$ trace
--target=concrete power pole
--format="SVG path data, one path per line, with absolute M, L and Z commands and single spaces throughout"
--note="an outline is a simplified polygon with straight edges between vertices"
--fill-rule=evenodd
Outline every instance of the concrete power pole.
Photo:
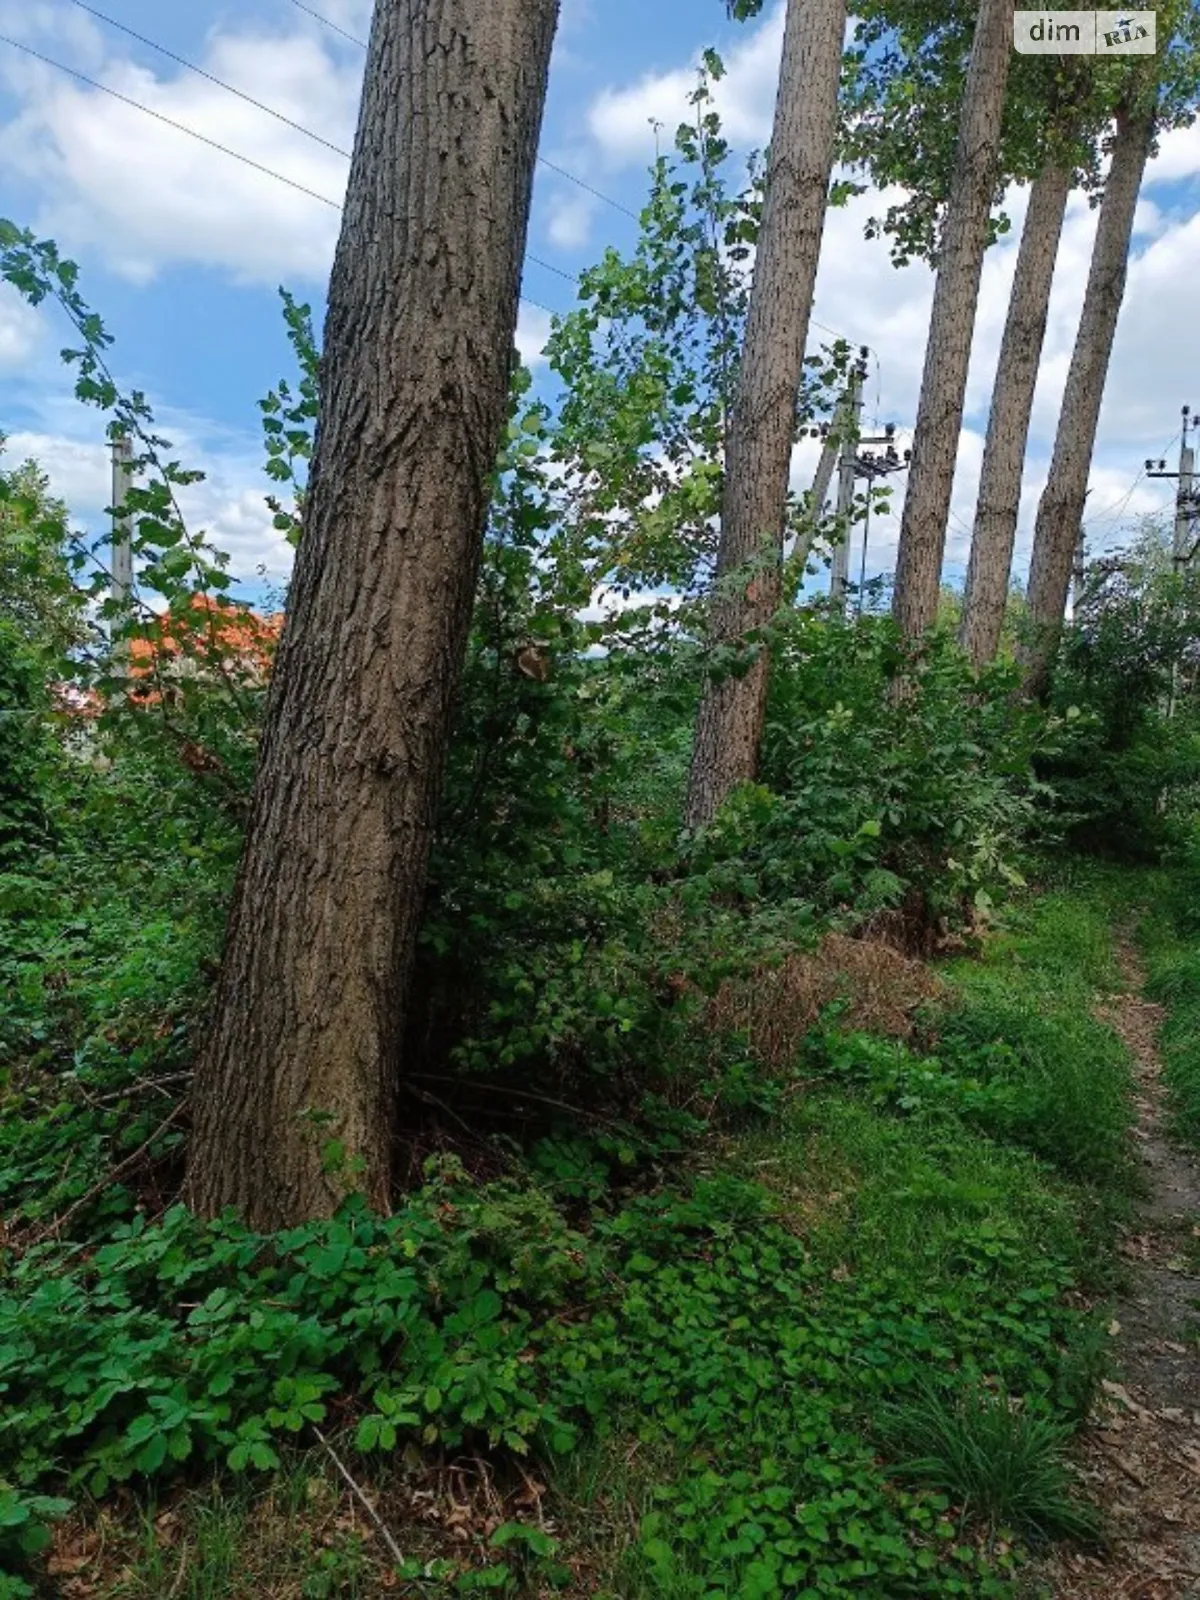
M 124 509 L 133 485 L 132 442 L 126 435 L 112 440 L 112 490 L 113 524 L 111 546 L 111 561 L 112 597 L 120 609 L 113 626 L 119 626 L 127 619 L 132 593 L 133 570 L 132 563 L 132 517 Z
M 1177 568 L 1183 568 L 1190 564 L 1195 553 L 1193 527 L 1197 508 L 1193 490 L 1195 466 L 1195 448 L 1189 441 L 1191 429 L 1197 426 L 1191 418 L 1189 408 L 1183 407 L 1183 424 L 1173 542 L 1173 558 Z
M 1190 407 L 1185 405 L 1182 409 L 1182 424 L 1179 468 L 1177 472 L 1167 471 L 1165 460 L 1145 460 L 1146 476 L 1155 479 L 1177 479 L 1177 485 L 1172 550 L 1173 563 L 1177 571 L 1192 565 L 1200 545 L 1200 495 L 1195 488 L 1195 448 L 1191 440 L 1200 430 L 1200 421 L 1194 416 Z
M 837 505 L 839 541 L 834 547 L 831 571 L 830 599 L 836 609 L 844 611 L 848 584 L 851 524 L 856 473 L 856 460 L 861 430 L 865 363 L 858 362 L 853 369 L 850 377 L 842 430 Z
M 1080 606 L 1084 588 L 1087 554 L 1084 528 L 1081 522 L 1076 542 L 1072 570 L 1072 615 L 1076 614 Z
M 803 572 L 822 518 L 834 470 L 839 458 L 842 437 L 851 421 L 852 376 L 835 409 L 832 425 L 825 425 L 811 430 L 814 436 L 819 433 L 823 438 L 823 447 L 809 495 L 807 517 L 792 560 L 798 571 Z M 864 360 L 867 353 L 865 346 L 863 352 Z
M 837 437 L 841 412 L 839 407 L 832 428 L 814 429 L 814 434 L 823 430 L 824 438 L 822 452 L 809 496 L 808 509 L 791 561 L 801 581 L 822 515 L 838 451 Z
M 826 434 L 821 455 L 811 490 L 811 503 L 814 519 L 819 519 L 828 493 L 839 452 L 838 434 L 840 429 L 842 413 L 840 407 L 833 428 Z

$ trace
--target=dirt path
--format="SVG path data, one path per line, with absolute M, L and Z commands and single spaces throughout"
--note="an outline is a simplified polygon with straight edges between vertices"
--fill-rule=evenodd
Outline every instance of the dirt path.
M 1200 1277 L 1195 1276 L 1200 1255 L 1200 1162 L 1166 1138 L 1158 1034 L 1162 1011 L 1142 998 L 1143 972 L 1135 949 L 1123 940 L 1117 952 L 1128 991 L 1111 997 L 1103 1014 L 1133 1052 L 1137 1068 L 1136 1137 L 1145 1166 L 1148 1196 L 1121 1247 L 1130 1264 L 1131 1291 L 1116 1310 L 1115 1350 L 1118 1382 L 1106 1383 L 1101 1403 L 1082 1439 L 1082 1471 L 1089 1492 L 1102 1507 L 1114 1542 L 1106 1559 L 1062 1555 L 1040 1576 L 1057 1600 L 1099 1596 L 1119 1600 L 1200 1600 Z

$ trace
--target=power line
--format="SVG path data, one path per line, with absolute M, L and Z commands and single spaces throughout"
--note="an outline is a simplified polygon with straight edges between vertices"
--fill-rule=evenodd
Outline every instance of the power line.
M 537 160 L 539 164 L 554 172 L 635 221 L 639 220 L 638 213 L 605 193 L 559 164 L 539 154 Z M 352 43 L 365 52 L 369 48 L 367 42 L 344 29 L 324 15 L 300 0 L 290 1 L 298 9 Z
M 0 41 L 100 92 L 133 109 L 137 110 L 258 172 L 308 196 L 339 212 L 343 209 L 340 203 L 225 145 L 84 74 L 69 66 L 48 56 L 21 42 L 0 34 Z M 531 261 L 573 281 L 570 275 L 535 257 L 528 257 Z M 524 302 L 551 315 L 560 314 L 522 294 Z
M 340 212 L 342 204 L 144 104 L 15 39 L 0 34 L 0 41 L 104 94 L 192 138 L 242 164 Z M 352 159 L 349 152 L 250 95 L 81 0 L 71 0 L 80 10 L 115 28 L 347 160 Z M 539 157 L 540 162 L 636 220 L 636 214 L 550 160 Z M 527 251 L 527 261 L 577 286 L 577 276 Z M 359 40 L 298 0 L 291 3 L 353 42 L 366 48 Z M 841 340 L 845 336 L 813 318 L 813 325 Z M 554 316 L 558 313 L 523 295 L 525 302 Z M 871 350 L 878 366 L 879 357 Z
M 347 160 L 352 159 L 350 152 L 336 145 L 271 107 L 222 80 L 185 58 L 130 28 L 81 0 L 70 0 L 82 11 L 115 28 L 144 45 L 242 100 L 294 130 L 322 145 Z M 181 131 L 190 133 L 226 153 L 286 182 L 292 181 L 222 145 L 218 145 L 195 131 L 164 117 L 159 118 Z M 577 281 L 576 276 L 527 251 L 527 260 L 575 285 Z M 161 115 L 103 85 L 75 73 L 80 80 L 115 96 L 155 117 Z M 303 190 L 330 205 L 338 204 L 311 190 Z M 65 71 L 73 70 L 42 56 L 38 58 Z M 29 48 L 18 44 L 18 48 Z M 17 41 L 7 40 L 11 44 Z M 561 171 L 566 169 L 554 168 Z
M 1082 527 L 1087 528 L 1094 528 L 1098 522 L 1105 522 L 1118 519 L 1125 509 L 1147 471 L 1144 465 L 1137 473 L 1127 492 L 1121 500 L 1090 517 L 1083 520 Z M 1159 453 L 1164 457 L 1180 437 L 1178 431 Z
M 1086 529 L 1095 529 L 1099 523 L 1117 520 L 1121 516 L 1145 474 L 1143 468 L 1135 477 L 1129 489 L 1121 500 L 1090 517 L 1083 520 L 1082 527 Z
M 574 286 L 578 287 L 578 280 L 575 275 L 550 263 L 526 251 L 526 260 L 566 280 Z
M 305 13 L 345 39 L 354 44 L 364 51 L 368 49 L 367 42 L 350 33 L 327 17 L 310 7 L 301 0 L 290 0 L 295 7 Z
M 261 173 L 273 178 L 337 210 L 342 209 L 339 203 L 232 149 L 97 81 L 19 41 L 0 34 L 0 43 L 7 44 L 99 91 L 181 132 Z
M 81 10 L 194 73 L 345 159 L 351 159 L 351 153 L 263 102 L 219 78 L 202 67 L 80 0 L 70 0 Z
M 348 160 L 352 159 L 351 152 L 333 142 L 210 72 L 206 69 L 81 0 L 70 0 L 81 10 L 245 102 L 288 127 Z M 612 199 L 593 186 L 547 158 L 538 156 L 540 163 L 635 220 L 639 220 L 636 212 Z M 301 8 L 314 17 L 319 15 L 305 6 Z M 317 17 L 331 27 L 337 27 L 330 21 Z M 347 34 L 356 44 L 362 42 Z
M 539 164 L 567 179 L 574 184 L 635 221 L 641 221 L 637 212 L 614 199 L 560 165 L 540 154 L 537 158 Z
M 243 101 L 277 121 L 345 159 L 353 159 L 350 152 L 209 71 L 82 0 L 70 0 L 79 9 Z M 0 35 L 0 39 L 73 76 L 84 83 L 154 117 L 181 132 L 185 132 L 216 149 L 333 207 L 338 203 L 141 104 L 16 41 Z M 547 157 L 538 156 L 538 162 L 636 221 L 638 214 Z M 296 7 L 365 51 L 367 44 L 300 0 L 290 0 Z M 576 276 L 527 251 L 527 260 L 577 286 Z M 813 318 L 813 325 L 841 340 L 845 336 Z M 872 350 L 877 369 L 877 407 L 881 380 L 879 356 Z

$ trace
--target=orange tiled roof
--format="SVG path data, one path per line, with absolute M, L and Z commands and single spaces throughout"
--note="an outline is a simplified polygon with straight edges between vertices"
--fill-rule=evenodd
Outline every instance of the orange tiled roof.
M 165 662 L 192 653 L 202 654 L 210 649 L 238 659 L 242 665 L 265 674 L 269 669 L 283 624 L 282 614 L 263 616 L 250 609 L 201 595 L 194 595 L 187 612 L 169 614 L 156 624 L 150 636 L 130 640 L 130 675 L 141 678 L 152 672 L 156 661 Z

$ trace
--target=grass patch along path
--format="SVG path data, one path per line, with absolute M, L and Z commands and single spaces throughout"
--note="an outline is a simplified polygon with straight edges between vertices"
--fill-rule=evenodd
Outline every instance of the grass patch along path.
M 1120 1246 L 1130 1269 L 1130 1287 L 1115 1309 L 1114 1348 L 1116 1380 L 1104 1383 L 1101 1403 L 1080 1440 L 1083 1478 L 1105 1513 L 1112 1544 L 1106 1557 L 1064 1553 L 1045 1572 L 1056 1600 L 1119 1595 L 1138 1600 L 1183 1600 L 1200 1595 L 1200 1286 L 1197 1264 L 1200 1225 L 1200 1161 L 1169 1136 L 1160 1038 L 1164 1009 L 1142 997 L 1145 975 L 1137 950 L 1124 938 L 1117 949 L 1126 991 L 1113 996 L 1102 1012 L 1131 1051 L 1137 1074 L 1135 1138 L 1147 1187 L 1146 1198 Z

